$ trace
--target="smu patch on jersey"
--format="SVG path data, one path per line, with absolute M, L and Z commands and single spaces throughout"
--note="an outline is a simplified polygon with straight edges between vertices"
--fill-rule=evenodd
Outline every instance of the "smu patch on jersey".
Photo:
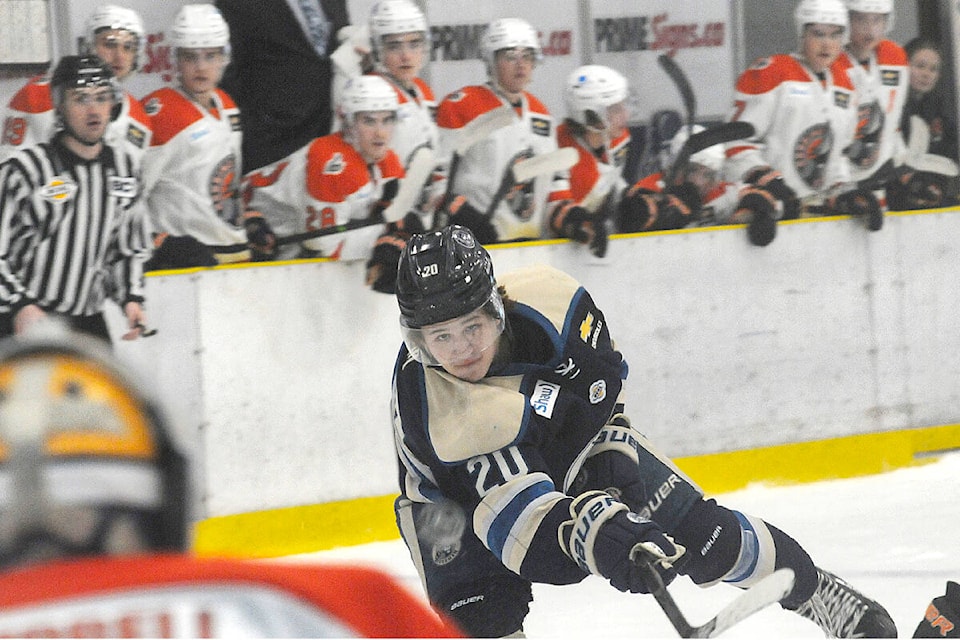
M 70 177 L 62 176 L 53 176 L 47 184 L 43 185 L 38 191 L 40 198 L 53 202 L 61 202 L 69 200 L 73 198 L 77 192 L 78 186 Z
M 533 133 L 541 136 L 548 137 L 551 131 L 551 122 L 547 119 L 535 117 L 531 117 L 531 129 Z
M 546 418 L 551 418 L 560 389 L 559 385 L 538 379 L 530 399 L 530 403 L 536 413 Z
M 881 81 L 884 86 L 898 86 L 900 82 L 900 71 L 892 69 L 884 69 L 881 73 Z

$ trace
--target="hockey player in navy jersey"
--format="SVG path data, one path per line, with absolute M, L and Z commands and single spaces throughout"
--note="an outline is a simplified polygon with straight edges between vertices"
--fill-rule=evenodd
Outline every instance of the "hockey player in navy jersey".
M 412 237 L 400 257 L 397 290 L 403 344 L 394 369 L 392 410 L 399 465 L 398 525 L 434 605 L 454 618 L 471 635 L 480 637 L 521 636 L 532 597 L 531 583 L 573 584 L 592 574 L 604 577 L 618 590 L 644 593 L 648 588 L 636 555 L 647 556 L 668 583 L 678 573 L 705 587 L 722 581 L 745 589 L 781 567 L 793 569 L 797 580 L 780 605 L 817 623 L 826 634 L 839 637 L 894 637 L 897 630 L 887 611 L 832 574 L 818 568 L 797 541 L 759 518 L 723 507 L 704 493 L 630 424 L 620 395 L 628 372 L 602 312 L 586 290 L 567 274 L 546 266 L 529 267 L 495 277 L 490 256 L 466 227 L 453 226 Z

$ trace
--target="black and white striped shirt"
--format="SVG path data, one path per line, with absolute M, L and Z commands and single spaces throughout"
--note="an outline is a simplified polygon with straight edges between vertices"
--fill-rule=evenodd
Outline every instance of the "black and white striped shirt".
M 108 293 L 120 304 L 143 300 L 143 265 L 152 251 L 150 228 L 145 207 L 141 200 L 141 181 L 132 159 L 125 151 L 106 145 L 96 159 L 87 161 L 63 146 L 58 135 L 50 142 L 23 149 L 0 164 L 0 313 L 11 313 L 28 304 L 36 303 L 45 310 L 70 316 L 85 316 L 99 313 Z

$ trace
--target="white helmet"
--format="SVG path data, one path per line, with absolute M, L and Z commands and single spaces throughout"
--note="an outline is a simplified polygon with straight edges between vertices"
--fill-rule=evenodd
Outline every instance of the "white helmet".
M 174 50 L 182 48 L 223 48 L 229 52 L 229 29 L 219 10 L 213 4 L 187 4 L 182 7 L 176 15 L 171 30 L 171 45 Z
M 628 91 L 626 78 L 618 72 L 608 67 L 600 65 L 584 65 L 574 70 L 567 78 L 565 97 L 567 108 L 567 117 L 591 129 L 596 126 L 590 122 L 598 120 L 605 126 L 609 124 L 606 117 L 607 109 L 626 100 Z
M 848 10 L 864 13 L 887 14 L 887 19 L 886 30 L 888 33 L 892 30 L 894 18 L 894 0 L 846 0 Z
M 347 125 L 353 124 L 354 115 L 360 112 L 381 111 L 396 111 L 398 107 L 398 99 L 396 91 L 388 81 L 378 75 L 363 75 L 350 78 L 345 85 L 340 96 L 340 101 L 338 108 L 341 116 Z
M 542 50 L 537 32 L 527 21 L 517 18 L 502 18 L 490 23 L 481 41 L 481 56 L 488 63 L 488 68 L 492 70 L 496 52 L 503 49 L 526 48 L 533 49 L 538 61 L 542 56 Z
M 805 26 L 809 24 L 826 24 L 842 26 L 844 30 L 844 40 L 849 36 L 848 9 L 841 0 L 800 0 L 795 11 L 795 22 L 798 35 L 798 39 L 802 39 Z
M 381 0 L 372 7 L 369 22 L 369 26 L 374 53 L 379 58 L 379 49 L 383 37 L 389 35 L 422 32 L 425 38 L 429 39 L 429 32 L 425 15 L 411 0 Z
M 718 144 L 706 148 L 691 155 L 688 162 L 702 165 L 720 174 L 726 158 L 724 144 Z M 670 164 L 673 163 L 690 134 L 689 132 L 690 128 L 683 125 L 670 141 Z M 693 134 L 699 133 L 705 130 L 704 126 L 697 125 L 693 125 L 692 130 Z
M 86 22 L 86 45 L 88 53 L 95 54 L 95 46 L 96 34 L 103 30 L 121 30 L 128 31 L 136 37 L 137 43 L 137 55 L 134 62 L 133 69 L 138 69 L 143 61 L 146 37 L 144 26 L 138 13 L 130 9 L 114 5 L 101 5 L 93 11 Z

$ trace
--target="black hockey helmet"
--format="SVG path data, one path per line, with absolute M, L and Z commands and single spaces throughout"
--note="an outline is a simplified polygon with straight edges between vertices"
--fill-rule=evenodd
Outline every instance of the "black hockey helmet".
M 58 110 L 62 105 L 66 90 L 71 89 L 106 87 L 111 89 L 114 97 L 114 108 L 111 113 L 111 120 L 115 119 L 119 115 L 123 94 L 110 66 L 98 57 L 94 55 L 69 55 L 61 58 L 54 70 L 50 79 L 51 93 L 54 105 Z
M 418 328 L 456 318 L 481 307 L 495 294 L 496 286 L 491 257 L 468 228 L 452 224 L 439 231 L 413 235 L 400 255 L 396 289 L 402 325 L 408 328 Z
M 186 459 L 177 449 L 161 409 L 146 387 L 98 340 L 69 332 L 66 328 L 55 324 L 0 341 L 0 475 L 11 489 L 0 496 L 0 569 L 48 559 L 153 551 L 183 551 L 188 547 L 189 481 Z M 121 548 L 107 537 L 116 528 L 128 533 Z

